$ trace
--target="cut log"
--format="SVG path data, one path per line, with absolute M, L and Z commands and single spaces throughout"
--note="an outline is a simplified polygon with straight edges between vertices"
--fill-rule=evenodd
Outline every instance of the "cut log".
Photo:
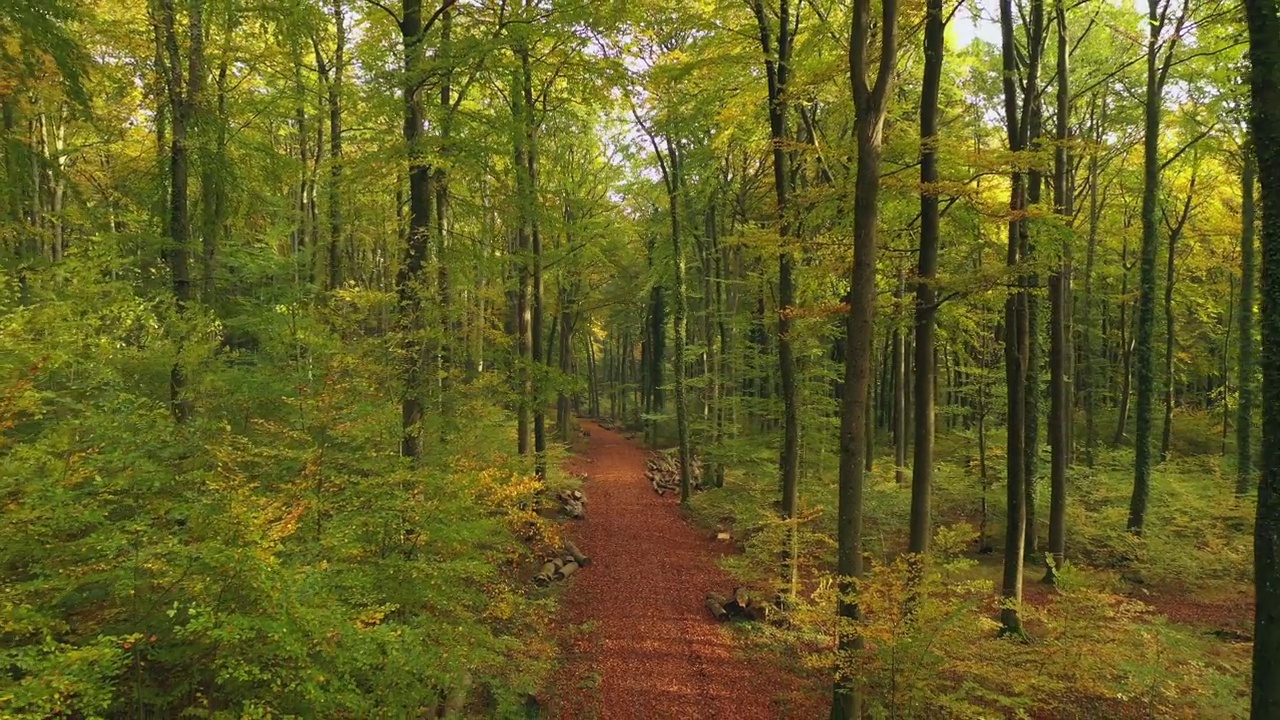
M 534 583 L 540 586 L 544 586 L 550 583 L 557 569 L 554 563 L 548 562 L 543 565 L 539 573 L 533 579 Z
M 586 567 L 590 566 L 591 562 L 590 558 L 586 556 L 571 542 L 566 541 L 564 549 L 580 567 Z
M 576 562 L 570 562 L 565 564 L 556 571 L 555 578 L 558 580 L 564 580 L 570 576 L 580 568 Z
M 706 596 L 706 606 L 714 619 L 723 622 L 729 620 L 729 615 L 724 606 L 724 597 L 709 592 Z

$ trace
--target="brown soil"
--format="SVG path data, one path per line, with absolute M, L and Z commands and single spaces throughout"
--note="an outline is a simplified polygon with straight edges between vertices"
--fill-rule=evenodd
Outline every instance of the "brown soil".
M 573 524 L 568 533 L 593 564 L 574 578 L 563 600 L 562 618 L 569 631 L 567 664 L 558 677 L 549 716 L 558 720 L 768 720 L 794 716 L 778 705 L 793 683 L 765 665 L 741 657 L 730 630 L 712 621 L 704 605 L 705 592 L 728 592 L 734 583 L 715 563 L 729 548 L 688 524 L 671 496 L 659 497 L 645 479 L 645 452 L 617 433 L 584 420 L 589 435 L 586 452 L 572 460 L 568 470 L 586 475 L 586 519 Z

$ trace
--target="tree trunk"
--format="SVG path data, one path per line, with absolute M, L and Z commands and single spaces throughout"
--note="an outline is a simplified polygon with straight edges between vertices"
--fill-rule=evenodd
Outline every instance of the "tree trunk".
M 201 277 L 201 298 L 207 305 L 213 302 L 216 281 L 215 276 L 217 255 L 224 232 L 226 221 L 228 194 L 226 183 L 226 175 L 229 170 L 227 154 L 227 130 L 229 122 L 226 103 L 228 90 L 229 48 L 235 22 L 233 18 L 228 24 L 226 43 L 218 68 L 216 80 L 217 95 L 216 102 L 217 112 L 213 119 L 212 156 L 203 166 L 201 182 L 202 236 Z
M 531 321 L 529 327 L 529 339 L 531 371 L 528 386 L 530 394 L 528 402 L 532 403 L 534 444 L 535 475 L 540 479 L 546 478 L 546 449 L 545 405 L 540 384 L 536 381 L 537 368 L 544 363 L 542 344 L 545 309 L 541 228 L 538 216 L 538 174 L 537 129 L 534 118 L 535 104 L 529 46 L 521 45 L 522 90 L 524 97 L 523 107 L 525 112 L 523 131 L 526 139 L 525 158 L 527 165 L 526 209 L 529 228 L 531 263 Z
M 1172 37 L 1163 42 L 1160 35 L 1167 24 L 1170 0 L 1148 0 L 1149 37 L 1146 50 L 1147 72 L 1146 80 L 1142 216 L 1142 243 L 1140 253 L 1140 273 L 1135 352 L 1137 387 L 1134 480 L 1127 526 L 1132 534 L 1141 535 L 1144 528 L 1150 488 L 1151 466 L 1151 444 L 1155 383 L 1153 349 L 1156 283 L 1156 260 L 1159 237 L 1157 220 L 1161 167 L 1159 155 L 1159 141 L 1164 85 L 1173 57 L 1173 48 L 1181 31 L 1186 9 L 1185 0 Z M 1159 56 L 1163 44 L 1165 48 L 1163 63 Z
M 1016 290 L 1006 299 L 1004 348 L 1007 392 L 1006 434 L 1007 438 L 1007 513 L 1002 594 L 1001 622 L 1005 633 L 1021 634 L 1020 606 L 1022 597 L 1023 557 L 1026 524 L 1025 483 L 1028 465 L 1026 455 L 1026 391 L 1029 368 L 1029 349 L 1028 278 L 1021 266 L 1024 261 L 1023 252 L 1027 247 L 1022 230 L 1027 199 L 1026 177 L 1016 168 L 1011 174 L 1011 183 L 1006 262 L 1017 273 Z M 1002 40 L 1003 91 L 1008 144 L 1012 152 L 1021 152 L 1028 147 L 1036 93 L 1043 25 L 1043 0 L 1033 0 L 1031 8 L 1031 38 L 1026 75 L 1028 81 L 1020 108 L 1015 80 L 1018 64 L 1014 35 L 1012 0 L 1001 0 L 999 5 Z
M 403 20 L 401 24 L 406 78 L 402 93 L 404 112 L 403 135 L 408 152 L 409 218 L 404 256 L 396 280 L 404 370 L 403 374 L 401 455 L 416 463 L 421 456 L 420 425 L 423 419 L 422 373 L 426 352 L 425 343 L 417 335 L 421 332 L 423 288 L 429 243 L 432 209 L 431 168 L 423 159 L 424 113 L 418 85 L 418 76 L 422 71 L 424 35 L 429 28 L 424 26 L 421 0 L 403 0 Z
M 1028 328 L 1024 426 L 1024 495 L 1025 526 L 1024 551 L 1027 558 L 1035 558 L 1039 555 L 1038 536 L 1039 527 L 1037 513 L 1038 506 L 1040 459 L 1040 419 L 1043 357 L 1041 331 L 1040 275 L 1033 270 L 1028 270 L 1026 278 L 1027 289 L 1026 308 Z M 1027 131 L 1027 149 L 1037 151 L 1041 148 L 1043 133 L 1043 109 L 1037 77 L 1031 77 L 1024 101 L 1030 125 Z M 1036 164 L 1027 173 L 1026 200 L 1025 208 L 1040 206 L 1045 178 Z M 1035 268 L 1036 241 L 1030 221 L 1024 218 L 1020 225 L 1023 264 Z M 1039 47 L 1043 48 L 1044 25 L 1041 13 L 1031 19 Z
M 1280 20 L 1276 0 L 1245 0 L 1250 42 L 1250 83 L 1252 94 L 1252 132 L 1261 187 L 1262 232 L 1261 245 L 1261 296 L 1262 442 L 1261 477 L 1259 481 L 1254 541 L 1256 603 L 1255 608 L 1251 720 L 1272 720 L 1280 716 L 1280 493 L 1276 493 L 1280 482 Z
M 1240 310 L 1238 316 L 1239 367 L 1237 381 L 1239 398 L 1238 402 L 1236 428 L 1236 450 L 1237 466 L 1236 495 L 1246 495 L 1255 483 L 1252 445 L 1255 361 L 1255 340 L 1253 326 L 1255 296 L 1254 287 L 1256 272 L 1255 245 L 1256 208 L 1255 201 L 1255 180 L 1258 168 L 1254 148 L 1250 143 L 1243 151 L 1242 190 L 1242 208 Z
M 529 456 L 533 451 L 533 413 L 536 402 L 533 377 L 538 344 L 533 327 L 533 319 L 535 311 L 532 235 L 532 217 L 536 200 L 530 173 L 529 129 L 533 110 L 528 105 L 525 90 L 529 64 L 529 49 L 523 42 L 517 50 L 522 69 L 512 93 L 513 117 L 516 123 L 514 134 L 516 190 L 518 206 L 517 249 L 518 281 L 517 304 L 517 373 L 519 388 L 517 427 L 519 454 Z
M 1086 463 L 1091 469 L 1096 461 L 1097 433 L 1095 415 L 1097 411 L 1096 393 L 1097 375 L 1094 341 L 1094 297 L 1093 292 L 1094 274 L 1101 209 L 1098 186 L 1099 176 L 1098 147 L 1090 151 L 1088 176 L 1089 188 L 1089 222 L 1084 283 L 1081 344 L 1080 391 L 1083 396 L 1085 420 L 1085 447 Z M 1103 122 L 1097 120 L 1094 124 L 1099 136 Z M 1105 118 L 1105 104 L 1101 113 Z M 1094 139 L 1100 144 L 1100 137 Z M 1091 122 L 1094 115 L 1091 109 Z
M 176 311 L 180 322 L 185 318 L 192 299 L 190 272 L 189 162 L 188 134 L 201 100 L 204 79 L 203 24 L 203 0 L 196 0 L 188 6 L 188 43 L 185 72 L 178 40 L 176 12 L 171 0 L 164 0 L 159 9 L 161 13 L 156 32 L 163 35 L 165 75 L 169 101 L 171 128 L 167 230 L 170 246 L 167 257 L 171 272 Z M 187 422 L 193 414 L 193 399 L 188 395 L 186 374 L 180 359 L 185 341 L 185 330 L 179 330 L 178 357 L 172 365 L 170 375 L 170 408 L 175 421 L 181 424 Z
M 778 321 L 777 328 L 780 384 L 784 410 L 783 440 L 779 457 L 782 513 L 782 520 L 789 523 L 782 558 L 782 583 L 788 597 L 794 597 L 796 590 L 796 530 L 790 523 L 794 517 L 798 500 L 799 436 L 798 387 L 791 333 L 793 308 L 795 300 L 794 261 L 788 243 L 791 228 L 788 218 L 788 201 L 793 180 L 786 146 L 789 140 L 786 94 L 789 80 L 792 43 L 791 7 L 789 0 L 779 0 L 775 55 L 774 32 L 762 0 L 754 0 L 752 5 L 765 61 L 777 217 L 779 242 Z
M 1119 312 L 1120 351 L 1122 373 L 1118 404 L 1118 415 L 1116 429 L 1112 444 L 1117 446 L 1122 443 L 1126 431 L 1132 393 L 1134 339 L 1131 332 L 1131 319 L 1127 317 L 1129 305 L 1127 301 L 1122 299 Z M 1129 247 L 1127 233 L 1122 244 L 1122 274 L 1121 294 L 1124 298 L 1128 293 L 1128 273 L 1130 266 L 1128 255 Z
M 901 310 L 905 289 L 905 269 L 899 268 L 894 292 L 895 306 L 895 321 L 892 333 L 892 357 L 893 391 L 892 432 L 895 460 L 895 481 L 901 488 L 907 485 L 907 453 L 906 368 L 906 347 L 904 333 L 898 320 L 897 312 Z
M 932 394 L 924 390 L 936 370 L 933 363 L 936 332 L 937 294 L 934 284 L 937 275 L 940 238 L 940 210 L 936 185 L 939 179 L 938 163 L 939 101 L 945 46 L 945 23 L 942 0 L 927 0 L 924 41 L 925 60 L 920 113 L 921 163 L 921 235 L 915 294 L 915 365 L 914 460 L 912 466 L 912 492 L 909 537 L 909 552 L 923 554 L 928 552 L 931 530 L 931 499 L 935 413 Z
M 1165 288 L 1164 293 L 1165 334 L 1164 361 L 1163 365 L 1165 381 L 1164 396 L 1164 411 L 1160 458 L 1162 463 L 1168 459 L 1172 437 L 1173 410 L 1175 395 L 1174 354 L 1175 346 L 1175 322 L 1173 300 L 1175 281 L 1177 243 L 1189 217 L 1197 181 L 1197 171 L 1193 169 L 1188 189 L 1188 194 L 1183 204 L 1182 212 L 1175 225 L 1167 226 L 1168 239 Z
M 1235 298 L 1236 284 L 1234 275 L 1229 275 L 1229 292 L 1225 324 L 1225 335 L 1222 348 L 1222 360 L 1220 369 L 1221 379 L 1220 389 L 1222 394 L 1222 429 L 1220 441 L 1220 454 L 1225 459 L 1228 453 L 1227 446 L 1230 422 L 1229 388 L 1230 354 L 1233 326 L 1236 321 L 1235 314 Z M 1205 400 L 1205 406 L 1209 407 L 1212 401 L 1212 392 Z
M 837 610 L 841 624 L 856 623 L 862 617 L 854 585 L 863 572 L 862 543 L 862 515 L 865 478 L 862 471 L 868 425 L 868 391 L 871 373 L 875 315 L 877 231 L 883 131 L 896 61 L 898 0 L 883 0 L 880 22 L 880 57 L 873 80 L 870 76 L 869 50 L 872 21 L 870 0 L 855 0 L 852 13 L 849 64 L 855 116 L 854 127 L 857 143 L 853 228 L 854 254 L 850 288 L 850 305 L 847 325 L 844 394 L 842 399 L 839 473 L 838 552 L 839 596 Z M 833 693 L 831 720 L 859 720 L 862 712 L 861 689 L 845 668 L 838 668 Z M 851 628 L 838 626 L 838 650 L 845 663 L 852 663 L 863 648 L 862 636 Z
M 690 449 L 690 436 L 686 379 L 686 361 L 685 357 L 687 321 L 687 299 L 685 281 L 686 264 L 683 250 L 682 223 L 683 203 L 686 199 L 683 175 L 683 159 L 677 146 L 669 136 L 666 140 L 670 162 L 668 185 L 670 205 L 675 301 L 673 322 L 674 348 L 673 360 L 678 444 L 680 460 L 680 488 L 682 504 L 688 505 L 691 495 L 691 467 L 693 458 Z
M 333 0 L 332 13 L 336 38 L 336 42 L 332 65 L 332 77 L 328 85 L 328 101 L 330 121 L 330 184 L 328 190 L 328 209 L 330 232 L 328 252 L 328 286 L 330 290 L 340 287 L 343 281 L 343 271 L 341 259 L 344 236 L 342 205 L 343 166 L 342 161 L 342 93 L 344 76 L 346 33 L 342 0 Z
M 1053 556 L 1045 579 L 1052 582 L 1057 571 L 1065 563 L 1067 473 L 1068 469 L 1069 439 L 1068 429 L 1072 410 L 1067 386 L 1068 378 L 1067 366 L 1070 354 L 1068 327 L 1070 285 L 1067 265 L 1070 239 L 1063 239 L 1061 265 L 1049 281 L 1050 305 L 1050 409 L 1048 425 L 1049 442 L 1051 449 L 1051 479 L 1049 533 L 1049 551 Z M 1074 188 L 1069 184 L 1071 159 L 1068 150 L 1070 129 L 1069 41 L 1064 0 L 1058 0 L 1055 10 L 1057 33 L 1057 119 L 1054 178 L 1055 210 L 1069 227 L 1074 212 Z

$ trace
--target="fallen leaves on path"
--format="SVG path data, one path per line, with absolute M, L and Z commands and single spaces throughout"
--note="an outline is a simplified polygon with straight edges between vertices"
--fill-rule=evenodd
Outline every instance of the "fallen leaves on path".
M 715 563 L 727 549 L 684 521 L 674 500 L 657 496 L 644 478 L 646 453 L 617 433 L 584 421 L 589 436 L 588 453 L 572 461 L 568 470 L 587 475 L 585 489 L 591 505 L 585 520 L 573 524 L 568 532 L 579 547 L 594 560 L 590 571 L 579 575 L 564 596 L 562 618 L 567 628 L 574 628 L 566 666 L 560 675 L 549 710 L 555 720 L 773 720 L 781 717 L 776 700 L 787 691 L 787 679 L 740 656 L 730 632 L 711 620 L 704 605 L 704 593 L 733 586 L 732 580 Z

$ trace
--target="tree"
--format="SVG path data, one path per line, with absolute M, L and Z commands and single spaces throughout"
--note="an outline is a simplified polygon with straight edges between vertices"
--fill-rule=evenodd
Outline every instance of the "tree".
M 1247 141 L 1241 152 L 1242 166 L 1241 178 L 1242 200 L 1240 310 L 1238 314 L 1238 401 L 1236 425 L 1236 446 L 1237 468 L 1236 493 L 1242 496 L 1248 493 L 1255 482 L 1253 452 L 1254 378 L 1256 372 L 1254 319 L 1256 262 L 1255 250 L 1256 218 L 1256 181 L 1257 171 L 1256 158 L 1252 143 Z
M 1156 259 L 1159 236 L 1158 200 L 1161 166 L 1159 144 L 1164 89 L 1174 58 L 1174 53 L 1188 16 L 1189 0 L 1184 0 L 1174 16 L 1173 0 L 1148 0 L 1149 35 L 1146 47 L 1146 72 L 1142 213 L 1142 241 L 1139 254 L 1140 262 L 1139 296 L 1136 323 L 1135 356 L 1137 383 L 1134 483 L 1129 512 L 1128 530 L 1141 536 L 1145 522 L 1151 475 L 1151 443 L 1155 381 L 1153 352 L 1156 281 Z M 1172 35 L 1166 39 L 1163 31 L 1172 26 Z
M 926 10 L 924 41 L 925 65 L 921 94 L 920 121 L 921 154 L 920 161 L 920 244 L 915 296 L 914 451 L 909 551 L 922 554 L 927 552 L 931 533 L 930 500 L 934 460 L 933 453 L 935 425 L 934 394 L 930 385 L 936 373 L 934 358 L 938 294 L 933 284 L 937 277 L 940 236 L 940 212 L 938 190 L 939 99 L 945 48 L 945 21 L 942 0 L 929 0 Z
M 409 203 L 408 232 L 403 261 L 396 278 L 403 360 L 402 429 L 401 455 L 416 462 L 421 454 L 420 425 L 423 419 L 423 371 L 427 358 L 427 346 L 424 336 L 423 298 L 429 286 L 426 265 L 431 239 L 434 193 L 431 183 L 432 169 L 426 158 L 424 116 L 422 92 L 427 80 L 423 63 L 426 37 L 440 18 L 453 4 L 455 0 L 442 0 L 441 5 L 424 21 L 422 0 L 404 0 L 402 17 L 399 21 L 402 38 L 404 77 L 402 96 L 404 115 L 403 135 L 409 157 L 408 170 Z
M 1028 199 L 1026 177 L 1016 168 L 1011 175 L 1006 263 L 1013 273 L 1014 290 L 1005 301 L 1004 323 L 1007 400 L 1006 418 L 1007 456 L 1007 507 L 1001 618 L 1004 633 L 1022 633 L 1020 616 L 1026 519 L 1027 448 L 1026 417 L 1030 350 L 1029 297 L 1028 279 L 1022 266 L 1028 252 L 1025 215 Z M 1020 103 L 1017 82 L 1019 76 L 1018 49 L 1015 45 L 1012 0 L 1002 0 L 1000 4 L 1004 109 L 1008 148 L 1015 153 L 1027 150 L 1036 110 L 1043 30 L 1043 0 L 1033 0 L 1029 25 L 1025 80 Z
M 1050 309 L 1050 405 L 1048 431 L 1051 450 L 1051 488 L 1049 530 L 1049 552 L 1053 555 L 1046 578 L 1051 581 L 1065 561 L 1066 529 L 1066 505 L 1069 440 L 1068 426 L 1072 421 L 1072 410 L 1068 388 L 1067 362 L 1071 352 L 1069 344 L 1068 319 L 1071 292 L 1070 243 L 1069 238 L 1062 243 L 1062 256 L 1059 267 L 1049 280 Z M 1070 158 L 1068 144 L 1070 138 L 1071 106 L 1069 66 L 1070 46 L 1067 23 L 1067 10 L 1063 0 L 1055 4 L 1055 23 L 1057 38 L 1057 119 L 1054 176 L 1054 208 L 1068 226 L 1073 215 L 1075 191 L 1070 182 Z
M 856 0 L 853 7 L 849 63 L 855 118 L 854 129 L 857 145 L 856 175 L 854 191 L 853 266 L 850 282 L 850 304 L 846 329 L 846 354 L 840 428 L 839 513 L 837 534 L 839 587 L 838 617 L 848 625 L 857 622 L 861 614 L 856 597 L 856 582 L 863 574 L 862 535 L 864 481 L 863 470 L 868 432 L 867 413 L 874 336 L 878 200 L 884 125 L 897 58 L 898 0 L 883 0 L 880 21 L 880 57 L 875 67 L 870 62 L 872 16 L 870 0 Z M 839 673 L 834 687 L 831 720 L 855 720 L 861 717 L 862 702 L 858 686 L 847 674 Z M 861 636 L 852 628 L 846 627 L 838 634 L 840 654 L 848 656 L 862 648 Z
M 792 334 L 795 293 L 793 250 L 788 246 L 791 227 L 789 200 L 794 180 L 789 155 L 789 107 L 787 103 L 794 38 L 800 19 L 798 7 L 794 18 L 789 0 L 779 0 L 776 13 L 777 21 L 776 33 L 763 0 L 753 0 L 752 4 L 765 63 L 779 244 L 778 263 L 778 352 L 780 381 L 784 411 L 783 439 L 779 460 L 782 501 L 781 515 L 784 522 L 794 522 L 798 499 L 799 455 L 799 402 Z M 783 553 L 782 579 L 789 596 L 795 596 L 797 581 L 794 555 L 797 551 L 795 529 L 791 526 Z
M 187 51 L 184 64 L 177 27 L 178 13 L 173 0 L 157 0 L 150 6 L 157 47 L 157 57 L 167 95 L 171 125 L 169 155 L 169 204 L 167 216 L 167 234 L 170 244 L 166 255 L 171 274 L 176 314 L 179 323 L 184 322 L 193 298 L 190 273 L 191 233 L 189 205 L 190 130 L 201 102 L 205 77 L 204 54 L 203 0 L 193 0 L 187 10 Z M 180 356 L 174 361 L 170 373 L 170 411 L 179 424 L 189 421 L 195 404 L 189 395 L 186 369 Z M 179 328 L 178 352 L 181 357 L 185 328 Z
M 1254 537 L 1255 607 L 1251 719 L 1270 720 L 1280 717 L 1280 315 L 1280 129 L 1280 10 L 1274 0 L 1245 0 L 1250 47 L 1251 137 L 1257 160 L 1262 217 L 1261 248 L 1261 329 L 1262 411 L 1261 466 Z

